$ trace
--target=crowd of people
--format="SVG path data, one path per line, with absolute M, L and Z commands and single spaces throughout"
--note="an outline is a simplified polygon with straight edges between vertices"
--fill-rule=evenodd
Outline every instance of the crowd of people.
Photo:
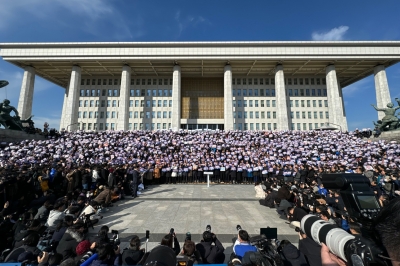
M 0 230 L 7 241 L 0 242 L 0 250 L 12 250 L 2 259 L 9 262 L 21 261 L 38 257 L 38 263 L 54 265 L 67 261 L 74 265 L 80 265 L 82 257 L 91 250 L 98 254 L 98 260 L 91 265 L 115 264 L 121 265 L 124 256 L 118 248 L 111 245 L 108 236 L 108 228 L 102 228 L 98 235 L 110 245 L 103 245 L 103 241 L 87 239 L 85 233 L 89 227 L 98 222 L 106 210 L 112 206 L 114 201 L 130 196 L 136 199 L 138 186 L 152 184 L 201 183 L 206 181 L 204 172 L 213 172 L 211 182 L 229 184 L 254 184 L 263 205 L 276 209 L 282 218 L 297 221 L 306 214 L 315 213 L 328 222 L 334 223 L 350 232 L 359 232 L 359 225 L 344 215 L 346 210 L 338 191 L 324 189 L 322 174 L 327 173 L 359 173 L 367 177 L 382 206 L 387 205 L 400 196 L 400 143 L 366 140 L 358 132 L 306 131 L 138 131 L 104 131 L 100 132 L 63 132 L 46 140 L 15 143 L 1 143 L 0 154 L 0 206 L 2 206 Z M 222 263 L 219 261 L 208 261 L 204 254 L 217 247 L 223 252 L 223 246 L 219 245 L 214 234 L 207 230 L 203 236 L 203 241 L 213 247 L 200 247 L 187 239 L 183 247 L 190 251 L 188 256 L 204 263 Z M 315 250 L 300 245 L 300 250 L 310 265 L 316 265 Z M 54 255 L 50 256 L 40 248 L 44 234 L 48 234 Z M 138 241 L 134 236 L 129 245 L 137 258 Z M 163 241 L 167 247 L 177 239 L 167 235 Z M 284 248 L 293 253 L 293 245 L 284 241 Z M 244 238 L 243 243 L 249 243 L 244 232 L 238 234 L 238 239 Z M 182 252 L 178 243 L 173 245 L 177 256 Z M 231 259 L 242 259 L 236 256 Z

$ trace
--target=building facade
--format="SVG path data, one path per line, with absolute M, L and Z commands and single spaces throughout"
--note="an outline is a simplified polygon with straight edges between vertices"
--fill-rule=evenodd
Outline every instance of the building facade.
M 400 60 L 400 42 L 196 42 L 190 43 L 180 42 L 176 43 L 40 43 L 0 44 L 0 54 L 5 60 L 25 69 L 18 107 L 22 119 L 31 115 L 34 86 L 34 76 L 38 75 L 64 88 L 65 92 L 60 127 L 69 130 L 138 130 L 189 129 L 259 130 L 310 130 L 317 129 L 327 122 L 346 132 L 347 124 L 341 89 L 371 74 L 375 77 L 377 107 L 385 107 L 391 100 L 385 69 Z

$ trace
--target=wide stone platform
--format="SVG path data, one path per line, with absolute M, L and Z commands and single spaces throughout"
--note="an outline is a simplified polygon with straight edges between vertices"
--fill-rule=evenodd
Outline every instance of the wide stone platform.
M 381 140 L 392 141 L 396 141 L 400 142 L 400 129 L 396 129 L 398 130 L 388 131 L 386 131 L 381 133 L 378 138 L 374 138 L 372 135 L 371 138 L 373 140 Z
M 0 142 L 10 143 L 15 142 L 20 142 L 26 140 L 44 140 L 45 138 L 44 136 L 36 134 L 28 134 L 25 132 L 15 130 L 5 129 L 0 129 Z
M 296 232 L 287 225 L 284 220 L 280 219 L 275 210 L 260 205 L 255 196 L 254 185 L 212 185 L 208 188 L 204 185 L 154 185 L 143 191 L 138 198 L 133 199 L 129 197 L 114 204 L 95 227 L 95 229 L 90 229 L 91 234 L 97 232 L 100 226 L 107 225 L 114 230 L 118 230 L 121 238 L 121 248 L 125 248 L 129 242 L 130 236 L 137 234 L 145 243 L 145 231 L 150 229 L 150 239 L 148 245 L 148 250 L 159 244 L 163 236 L 169 232 L 170 228 L 174 228 L 182 248 L 186 232 L 191 232 L 193 241 L 197 243 L 201 240 L 201 236 L 207 225 L 211 225 L 212 230 L 223 244 L 228 258 L 232 251 L 233 243 L 237 235 L 236 225 L 240 224 L 252 236 L 259 235 L 260 228 L 273 227 L 278 228 L 278 240 L 287 239 L 297 245 L 299 237 Z

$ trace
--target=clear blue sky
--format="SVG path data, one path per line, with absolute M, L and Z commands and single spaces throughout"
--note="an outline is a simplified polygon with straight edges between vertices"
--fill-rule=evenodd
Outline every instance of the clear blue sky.
M 304 1 L 281 1 L 255 0 L 251 1 L 223 0 L 181 1 L 87 0 L 0 0 L 0 42 L 64 42 L 119 41 L 224 41 L 333 40 L 400 40 L 400 25 L 399 21 L 400 1 L 389 0 L 380 2 L 370 0 L 358 1 L 339 0 L 335 1 L 308 0 Z M 377 119 L 377 114 L 369 104 L 376 103 L 373 77 L 371 76 L 343 89 L 349 130 L 372 127 L 372 121 Z M 36 126 L 41 127 L 45 121 L 49 122 L 50 127 L 59 128 L 63 97 L 63 89 L 37 77 L 35 85 L 33 112 L 36 118 Z M 9 98 L 12 105 L 17 106 L 23 71 L 18 68 L 0 60 L 0 79 L 7 79 L 11 83 L 6 89 L 0 89 L 0 99 Z M 387 68 L 387 75 L 392 98 L 400 97 L 400 64 Z

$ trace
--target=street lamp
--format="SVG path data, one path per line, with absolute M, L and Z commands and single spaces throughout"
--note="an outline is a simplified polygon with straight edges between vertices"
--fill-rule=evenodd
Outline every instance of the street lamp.
M 80 124 L 80 122 L 76 122 L 76 123 L 71 124 L 66 127 L 66 131 L 68 131 L 68 127 L 78 124 Z
M 325 122 L 323 126 L 318 129 L 323 130 L 334 130 L 338 129 L 335 127 L 331 127 L 330 125 L 334 125 L 339 127 L 340 128 L 340 132 L 342 132 L 342 126 L 340 125 L 329 122 Z

